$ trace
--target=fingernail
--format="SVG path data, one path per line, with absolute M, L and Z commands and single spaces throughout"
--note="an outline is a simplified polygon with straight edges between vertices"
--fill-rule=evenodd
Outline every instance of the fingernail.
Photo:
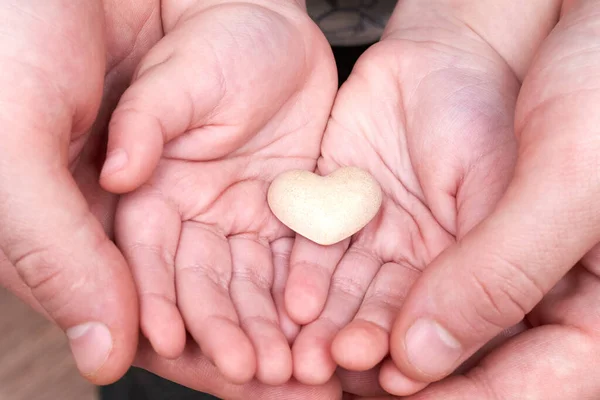
M 75 359 L 79 371 L 84 375 L 92 375 L 101 368 L 108 358 L 113 346 L 112 336 L 109 330 L 104 324 L 93 322 L 80 325 L 67 329 L 66 334 L 69 340 L 72 353 Z
M 407 356 L 410 363 L 424 374 L 436 377 L 450 373 L 454 368 L 462 353 L 462 349 L 460 343 L 447 331 L 439 324 L 434 321 L 427 319 L 419 319 L 409 328 L 406 334 L 406 342 Z
M 102 169 L 101 176 L 110 175 L 122 169 L 127 165 L 128 161 L 128 156 L 124 149 L 116 149 L 108 154 Z

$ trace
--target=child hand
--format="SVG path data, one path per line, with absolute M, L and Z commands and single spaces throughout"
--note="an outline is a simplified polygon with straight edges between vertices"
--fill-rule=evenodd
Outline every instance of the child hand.
M 294 329 L 277 309 L 272 296 L 274 277 L 285 283 L 286 265 L 282 264 L 293 235 L 271 213 L 265 198 L 270 181 L 286 169 L 315 169 L 320 143 L 337 85 L 334 60 L 326 40 L 301 7 L 281 2 L 187 2 L 188 9 L 180 9 L 181 2 L 165 1 L 162 12 L 166 34 L 141 63 L 134 80 L 112 116 L 107 160 L 101 178 L 104 187 L 117 193 L 135 190 L 121 198 L 116 217 L 116 239 L 133 271 L 140 297 L 142 330 L 160 356 L 177 357 L 184 348 L 186 329 L 225 377 L 238 384 L 256 377 L 262 382 L 275 385 L 287 381 L 291 375 L 291 351 L 282 329 Z
M 337 366 L 356 371 L 367 371 L 380 364 L 389 353 L 389 335 L 395 316 L 412 284 L 422 271 L 440 252 L 460 238 L 490 212 L 509 181 L 516 154 L 516 141 L 511 127 L 519 84 L 512 71 L 489 45 L 470 36 L 468 28 L 445 20 L 438 21 L 439 29 L 423 30 L 415 23 L 427 15 L 427 6 L 407 5 L 398 7 L 384 39 L 364 53 L 338 94 L 322 145 L 322 155 L 318 165 L 319 173 L 326 175 L 342 166 L 357 166 L 370 172 L 380 184 L 385 195 L 380 212 L 363 230 L 348 240 L 329 247 L 320 246 L 301 237 L 296 240 L 291 257 L 291 267 L 285 295 L 286 309 L 295 322 L 304 325 L 293 346 L 294 376 L 304 384 L 318 384 L 330 379 Z M 426 385 L 395 375 L 395 369 L 383 364 L 380 384 L 390 393 L 400 395 L 410 394 Z

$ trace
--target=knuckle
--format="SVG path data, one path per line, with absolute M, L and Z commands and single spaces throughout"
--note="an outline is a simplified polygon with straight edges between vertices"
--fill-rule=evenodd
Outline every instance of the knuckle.
M 242 328 L 249 329 L 260 329 L 264 332 L 269 331 L 276 332 L 279 328 L 277 322 L 271 318 L 265 316 L 259 315 L 251 315 L 249 316 L 241 317 L 239 323 Z
M 344 274 L 334 274 L 331 280 L 331 292 L 337 293 L 349 299 L 362 300 L 375 276 L 367 276 L 354 270 L 350 270 Z M 370 251 L 357 246 L 354 246 L 347 251 L 345 256 L 353 260 L 347 262 L 358 265 L 363 264 L 377 266 L 379 269 L 383 262 L 379 259 Z M 343 259 L 340 263 L 344 263 Z
M 185 275 L 190 275 L 193 277 L 193 281 L 198 281 L 198 279 L 203 279 L 209 282 L 214 287 L 223 292 L 227 292 L 229 289 L 229 284 L 231 280 L 231 275 L 230 271 L 216 267 L 213 264 L 199 263 L 189 263 L 177 266 L 177 272 L 184 281 L 187 280 Z
M 15 260 L 14 264 L 22 280 L 30 289 L 33 295 L 43 306 L 49 314 L 58 314 L 60 310 L 69 306 L 75 293 L 85 284 L 87 277 L 83 274 L 70 274 L 63 268 L 61 268 L 62 263 L 57 255 L 45 248 L 40 248 L 30 251 L 22 255 Z
M 339 277 L 333 276 L 331 283 L 331 292 L 336 293 L 344 297 L 352 299 L 362 299 L 367 289 L 366 283 L 351 277 Z
M 151 255 L 154 259 L 160 261 L 154 265 L 161 266 L 166 269 L 167 276 L 172 276 L 175 262 L 175 258 L 174 254 L 163 246 L 139 242 L 136 242 L 129 245 L 127 248 L 126 254 L 130 255 L 130 258 L 136 258 L 136 255 L 145 254 Z M 144 265 L 143 268 L 152 268 L 152 265 Z M 133 266 L 136 266 L 134 261 Z
M 372 294 L 365 299 L 364 306 L 373 306 L 380 309 L 397 312 L 399 311 L 403 302 L 406 297 L 405 293 L 397 293 L 390 289 L 384 288 L 386 289 L 374 290 Z
M 167 305 L 175 305 L 176 301 L 175 292 L 171 293 L 152 291 L 144 291 L 139 293 L 141 302 L 150 301 L 155 301 L 160 302 Z
M 61 279 L 62 274 L 60 268 L 58 268 L 58 261 L 53 253 L 44 248 L 35 248 L 19 256 L 14 262 L 16 268 L 24 282 L 29 286 L 32 291 L 36 291 L 39 289 L 47 286 L 53 282 Z
M 266 271 L 264 271 L 257 267 L 250 265 L 243 265 L 237 267 L 234 271 L 233 276 L 233 280 L 237 281 L 248 282 L 252 285 L 260 289 L 264 290 L 268 290 L 271 288 L 273 280 L 271 274 Z
M 500 263 L 493 262 L 494 267 L 478 269 L 472 276 L 474 284 L 477 289 L 474 294 L 474 311 L 480 319 L 495 327 L 503 329 L 520 321 L 542 299 L 544 292 L 539 283 L 525 271 L 524 267 L 515 262 L 500 257 Z

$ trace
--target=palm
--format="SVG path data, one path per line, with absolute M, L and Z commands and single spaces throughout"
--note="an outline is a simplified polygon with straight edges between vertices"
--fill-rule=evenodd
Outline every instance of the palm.
M 177 356 L 183 349 L 186 328 L 205 353 L 230 380 L 243 383 L 256 374 L 262 381 L 275 384 L 285 382 L 291 374 L 291 354 L 271 292 L 275 280 L 283 282 L 275 273 L 280 257 L 289 251 L 291 234 L 270 212 L 266 199 L 269 183 L 277 174 L 290 169 L 315 169 L 321 139 L 335 91 L 335 65 L 324 37 L 301 10 L 286 8 L 279 12 L 256 6 L 216 6 L 184 16 L 149 54 L 138 69 L 137 80 L 125 94 L 113 117 L 111 131 L 129 130 L 141 116 L 154 115 L 161 122 L 168 141 L 157 167 L 149 181 L 136 191 L 124 197 L 118 209 L 116 224 L 117 239 L 133 270 L 141 297 L 141 321 L 143 331 L 158 352 L 169 357 Z M 164 95 L 173 101 L 165 105 Z
M 521 259 L 518 264 L 526 268 L 538 262 L 543 273 L 532 275 L 544 292 L 549 290 L 525 317 L 521 329 L 511 332 L 512 340 L 496 343 L 481 351 L 485 358 L 467 363 L 469 367 L 477 365 L 463 376 L 448 377 L 410 399 L 486 398 L 506 397 L 557 399 L 570 398 L 596 398 L 599 392 L 597 381 L 589 379 L 589 371 L 598 367 L 598 329 L 600 322 L 598 314 L 600 283 L 600 243 L 596 245 L 566 273 L 560 272 L 554 277 L 563 276 L 552 288 L 544 280 L 554 281 L 553 263 L 559 263 L 561 253 L 567 254 L 583 242 L 583 250 L 596 240 L 585 238 L 586 225 L 590 219 L 579 204 L 568 217 L 568 226 L 577 227 L 574 233 L 567 230 L 564 235 L 557 234 L 556 250 L 545 259 L 541 247 L 518 243 L 529 252 L 533 249 L 531 260 Z M 566 17 L 546 39 L 525 78 L 516 113 L 520 144 L 520 167 L 542 182 L 552 179 L 552 168 L 548 168 L 548 162 L 565 169 L 569 182 L 574 170 L 585 166 L 585 155 L 591 142 L 585 142 L 585 151 L 575 150 L 577 160 L 573 160 L 568 150 L 572 136 L 557 134 L 564 132 L 586 132 L 590 120 L 580 114 L 579 110 L 600 92 L 591 83 L 596 73 L 594 69 L 587 70 L 587 65 L 597 65 L 598 53 L 573 51 L 568 48 L 574 42 L 579 46 L 592 45 L 592 35 L 587 34 L 573 42 L 571 35 L 577 36 L 596 23 L 594 19 L 578 19 L 576 23 L 567 23 Z M 570 201 L 562 197 L 563 192 L 572 198 L 577 191 L 570 188 L 568 181 L 561 181 L 559 197 L 547 190 L 533 189 L 544 194 L 538 198 L 527 197 L 528 204 L 519 208 L 523 212 L 503 224 L 524 237 L 534 237 L 540 241 L 548 222 L 558 227 L 562 207 Z M 459 269 L 467 270 L 456 283 L 469 285 L 469 280 L 482 265 L 477 259 L 461 263 L 453 259 Z M 490 240 L 490 248 L 507 259 L 511 257 L 500 242 L 511 235 L 500 227 L 497 241 Z M 500 326 L 523 315 L 520 309 L 516 314 L 502 307 L 497 323 L 493 318 L 485 321 Z M 533 235 L 518 224 L 523 216 L 532 218 L 541 234 Z M 542 204 L 546 204 L 550 217 L 542 217 L 534 212 Z M 539 300 L 534 291 L 523 291 L 532 306 Z M 481 332 L 479 323 L 465 316 L 469 320 L 468 331 Z M 511 188 L 512 194 L 537 185 L 529 181 L 525 186 Z M 483 267 L 487 276 L 494 268 L 493 263 Z M 475 247 L 474 253 L 486 254 L 489 250 Z M 513 284 L 517 279 L 507 273 L 505 280 Z M 478 287 L 491 289 L 487 282 L 477 282 Z M 580 15 L 591 15 L 591 11 L 582 9 Z M 521 308 L 527 311 L 531 307 L 526 304 Z M 545 121 L 542 126 L 536 125 L 536 121 Z M 457 310 L 465 310 L 462 306 L 456 305 Z
M 414 279 L 441 251 L 470 229 L 491 210 L 510 177 L 515 145 L 511 130 L 512 106 L 518 87 L 515 79 L 500 58 L 489 49 L 489 59 L 477 58 L 456 47 L 448 47 L 441 43 L 419 44 L 390 35 L 362 56 L 348 81 L 339 92 L 323 142 L 318 168 L 323 175 L 343 166 L 358 166 L 370 172 L 382 186 L 384 198 L 381 210 L 371 223 L 348 241 L 326 249 L 298 238 L 292 257 L 292 269 L 286 290 L 286 304 L 291 315 L 298 323 L 309 323 L 300 333 L 293 350 L 296 377 L 303 382 L 318 383 L 326 380 L 333 372 L 337 364 L 352 370 L 367 370 L 378 364 L 388 353 L 388 336 L 394 317 Z M 450 59 L 463 59 L 463 68 L 451 66 Z M 354 319 L 351 325 L 338 332 Z

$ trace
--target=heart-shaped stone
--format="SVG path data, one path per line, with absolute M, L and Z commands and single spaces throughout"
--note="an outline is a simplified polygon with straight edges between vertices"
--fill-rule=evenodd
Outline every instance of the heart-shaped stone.
M 286 172 L 278 176 L 272 183 L 268 192 L 268 203 L 275 216 L 284 224 L 299 234 L 321 245 L 330 245 L 341 241 L 353 235 L 365 226 L 377 214 L 382 202 L 382 194 L 380 186 L 368 172 L 355 167 L 346 167 L 337 170 L 324 178 L 306 170 L 295 170 Z

